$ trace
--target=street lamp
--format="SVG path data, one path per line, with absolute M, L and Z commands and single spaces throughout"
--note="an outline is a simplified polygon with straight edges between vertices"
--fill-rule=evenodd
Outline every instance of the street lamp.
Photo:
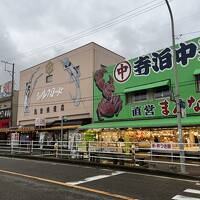
M 172 11 L 169 3 L 168 0 L 165 0 L 170 16 L 171 21 L 172 37 L 172 42 L 173 60 L 173 66 L 175 82 L 175 99 L 177 111 L 177 119 L 178 133 L 179 141 L 180 155 L 180 159 L 181 173 L 186 173 L 185 164 L 185 155 L 184 151 L 183 136 L 182 132 L 181 117 L 181 110 L 180 99 L 179 82 L 178 69 L 177 71 L 176 57 L 175 40 L 175 39 L 174 21 Z
M 13 106 L 14 100 L 13 102 L 14 94 L 14 78 L 15 68 L 14 63 L 6 62 L 8 61 L 1 60 L 1 62 L 5 64 L 5 71 L 9 73 L 10 74 L 12 78 L 11 83 L 12 81 L 12 85 L 11 98 L 11 116 L 10 127 L 12 127 L 13 123 Z M 12 70 L 7 70 L 6 67 L 7 63 L 8 65 L 12 65 Z

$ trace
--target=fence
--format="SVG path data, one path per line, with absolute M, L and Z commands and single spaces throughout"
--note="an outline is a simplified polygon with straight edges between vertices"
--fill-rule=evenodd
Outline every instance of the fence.
M 200 144 L 181 144 L 183 147 L 182 149 L 178 148 L 181 146 L 177 143 L 161 143 L 139 142 L 135 143 L 131 142 L 120 142 L 82 141 L 47 141 L 43 142 L 35 141 L 0 141 L 0 154 L 7 155 L 9 154 L 14 155 L 26 155 L 44 157 L 53 157 L 65 159 L 71 159 L 82 160 L 90 162 L 120 165 L 135 166 L 151 166 L 160 165 L 171 166 L 172 168 L 177 167 L 181 164 L 192 167 L 200 167 Z M 184 151 L 185 162 L 180 164 L 180 151 Z

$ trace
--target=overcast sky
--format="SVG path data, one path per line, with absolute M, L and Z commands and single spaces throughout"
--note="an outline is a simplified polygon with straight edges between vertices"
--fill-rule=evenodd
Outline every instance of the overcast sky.
M 28 68 L 41 62 L 90 42 L 95 42 L 127 58 L 128 59 L 154 51 L 171 45 L 171 33 L 169 13 L 166 6 L 162 0 L 94 0 L 59 0 L 55 1 L 51 0 L 0 0 L 0 59 L 15 63 L 16 67 L 16 81 L 18 82 L 20 70 Z M 170 2 L 173 12 L 175 20 L 175 29 L 176 35 L 184 34 L 180 37 L 177 37 L 176 43 L 200 36 L 200 0 L 172 0 Z M 0 84 L 10 79 L 9 74 L 5 72 L 3 62 L 0 65 Z

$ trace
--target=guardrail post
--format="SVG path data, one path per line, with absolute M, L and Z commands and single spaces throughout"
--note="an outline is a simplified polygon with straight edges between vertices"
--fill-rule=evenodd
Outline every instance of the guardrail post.
M 152 143 L 151 141 L 150 146 L 151 150 L 150 148 L 150 155 L 151 153 L 150 158 L 151 156 L 151 162 L 153 160 L 152 155 L 153 154 L 152 147 Z
M 89 163 L 91 161 L 90 156 L 90 142 L 88 142 L 85 144 L 89 147 L 86 148 L 86 150 L 88 154 Z
M 11 155 L 13 155 L 13 141 L 10 142 L 10 149 L 11 147 L 10 151 L 11 149 Z
M 31 146 L 30 151 L 31 149 L 30 153 L 32 156 L 33 151 L 33 139 L 31 142 Z
M 171 143 L 171 162 L 173 163 L 174 162 L 173 155 L 173 145 Z

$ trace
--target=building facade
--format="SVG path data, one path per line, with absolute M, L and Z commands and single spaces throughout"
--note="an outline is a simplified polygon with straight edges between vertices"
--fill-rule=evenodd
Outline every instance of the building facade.
M 99 69 L 101 65 L 107 65 L 125 60 L 124 58 L 117 54 L 94 43 L 90 43 L 86 45 L 47 61 L 25 70 L 20 73 L 20 86 L 19 93 L 18 116 L 18 125 L 21 127 L 26 127 L 33 128 L 32 131 L 36 128 L 41 129 L 44 131 L 60 132 L 61 119 L 63 119 L 63 128 L 72 130 L 76 128 L 76 125 L 91 123 L 93 110 L 93 100 L 92 96 L 93 88 L 93 74 L 95 70 Z
M 171 48 L 166 48 L 156 52 L 118 63 L 107 68 L 102 68 L 94 73 L 94 95 L 93 124 L 84 126 L 81 129 L 86 129 L 101 130 L 99 135 L 101 140 L 117 141 L 119 137 L 123 137 L 127 141 L 143 141 L 178 142 L 177 124 L 176 113 L 177 111 L 175 103 L 175 81 L 172 58 L 172 52 Z M 184 142 L 194 143 L 198 143 L 200 136 L 200 47 L 200 37 L 186 42 L 176 45 L 177 68 L 179 77 L 180 101 L 183 128 Z
M 12 106 L 13 111 L 13 115 L 11 115 L 11 103 L 12 95 L 11 97 L 12 89 L 12 85 L 11 81 L 1 85 L 0 88 L 0 134 L 1 132 L 0 137 L 2 139 L 6 138 L 5 130 L 6 132 L 10 126 L 11 128 L 11 119 L 12 121 L 12 127 L 16 127 L 17 125 L 17 114 L 18 108 L 17 110 L 18 102 L 18 91 L 14 91 L 13 98 L 13 108 Z M 2 134 L 3 133 L 5 134 Z

